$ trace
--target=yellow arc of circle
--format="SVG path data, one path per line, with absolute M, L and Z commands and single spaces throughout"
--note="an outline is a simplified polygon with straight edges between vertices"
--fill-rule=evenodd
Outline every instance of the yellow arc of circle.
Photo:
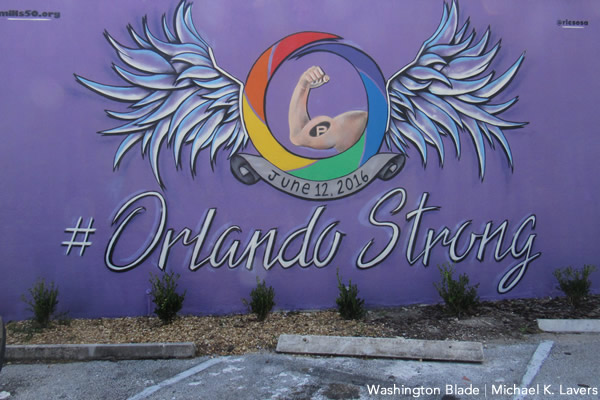
M 274 137 L 265 123 L 259 119 L 252 109 L 245 95 L 242 103 L 244 124 L 254 146 L 263 157 L 282 170 L 287 171 L 293 170 L 305 167 L 314 163 L 319 160 L 301 157 L 291 153 L 282 146 Z

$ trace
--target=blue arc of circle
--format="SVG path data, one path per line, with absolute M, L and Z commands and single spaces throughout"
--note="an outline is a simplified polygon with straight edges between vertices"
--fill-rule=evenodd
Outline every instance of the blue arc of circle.
M 321 43 L 307 46 L 292 54 L 290 58 L 299 58 L 314 52 L 327 52 L 335 54 L 347 60 L 357 71 L 362 81 L 367 94 L 368 112 L 367 124 L 365 130 L 366 141 L 364 150 L 359 165 L 362 165 L 375 154 L 377 154 L 381 146 L 387 125 L 387 100 L 385 80 L 380 69 L 373 59 L 362 51 L 354 47 L 343 43 L 335 42 L 333 43 Z

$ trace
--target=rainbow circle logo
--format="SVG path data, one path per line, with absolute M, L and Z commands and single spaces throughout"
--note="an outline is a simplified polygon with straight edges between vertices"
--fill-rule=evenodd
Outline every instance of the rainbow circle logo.
M 243 119 L 246 130 L 258 152 L 273 165 L 295 177 L 315 181 L 321 181 L 339 178 L 351 173 L 364 164 L 379 151 L 387 125 L 387 99 L 384 76 L 372 58 L 357 48 L 342 42 L 342 38 L 333 34 L 317 32 L 301 32 L 286 37 L 269 47 L 257 60 L 250 71 L 245 86 L 242 101 Z M 298 58 L 314 52 L 326 52 L 339 56 L 351 64 L 359 75 L 367 94 L 368 117 L 365 129 L 359 140 L 350 148 L 344 152 L 327 158 L 307 158 L 290 152 L 274 137 L 266 121 L 265 106 L 266 93 L 270 81 L 279 67 L 286 61 L 293 57 Z

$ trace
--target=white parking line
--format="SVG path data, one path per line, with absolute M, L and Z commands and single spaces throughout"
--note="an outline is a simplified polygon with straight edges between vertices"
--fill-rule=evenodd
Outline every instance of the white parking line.
M 180 373 L 177 375 L 171 378 L 161 382 L 156 385 L 147 388 L 143 391 L 129 398 L 128 400 L 140 400 L 144 399 L 148 397 L 154 393 L 166 387 L 174 384 L 180 381 L 196 374 L 206 369 L 227 359 L 229 357 L 219 357 L 207 361 L 189 369 Z
M 548 355 L 549 355 L 553 345 L 553 341 L 545 341 L 540 343 L 531 358 L 525 372 L 519 387 L 523 388 L 529 386 L 539 371 Z M 513 400 L 522 400 L 524 396 L 523 394 L 518 394 L 520 395 L 515 396 Z

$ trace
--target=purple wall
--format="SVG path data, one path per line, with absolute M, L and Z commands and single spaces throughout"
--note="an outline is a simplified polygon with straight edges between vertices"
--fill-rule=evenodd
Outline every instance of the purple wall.
M 500 2 L 460 1 L 458 27 L 469 17 L 476 44 L 490 25 L 489 51 L 501 38 L 501 48 L 487 69 L 471 80 L 495 71 L 498 78 L 525 52 L 525 59 L 510 84 L 488 104 L 500 104 L 518 96 L 519 102 L 501 115 L 502 119 L 529 123 L 520 129 L 504 129 L 515 166 L 512 172 L 500 142 L 493 138 L 494 149 L 482 131 L 485 154 L 485 176 L 481 180 L 478 154 L 469 130 L 460 132 L 461 156 L 459 161 L 450 135 L 443 136 L 445 160 L 441 167 L 436 148 L 428 143 L 426 168 L 416 144 L 407 139 L 405 166 L 393 179 L 361 181 L 360 164 L 348 176 L 363 187 L 349 195 L 326 200 L 285 193 L 264 180 L 246 186 L 232 174 L 228 151 L 218 150 L 212 169 L 210 147 L 198 153 L 194 177 L 189 166 L 193 142 L 183 146 L 181 168 L 175 168 L 172 145 L 163 144 L 158 163 L 164 189 L 154 177 L 148 153 L 143 158 L 140 141 L 124 155 L 119 168 L 113 172 L 113 158 L 125 136 L 96 134 L 123 124 L 102 111 L 126 112 L 129 104 L 108 99 L 79 84 L 73 74 L 108 85 L 125 85 L 111 68 L 112 62 L 133 73 L 101 34 L 105 31 L 126 47 L 135 47 L 126 25 L 143 34 L 142 17 L 147 15 L 150 31 L 164 41 L 160 18 L 165 13 L 170 25 L 178 3 L 125 1 L 90 5 L 86 2 L 16 3 L 0 12 L 1 61 L 0 112 L 2 191 L 0 195 L 0 313 L 7 320 L 29 317 L 21 298 L 39 277 L 56 282 L 60 289 L 60 309 L 75 317 L 142 315 L 148 314 L 148 277 L 162 266 L 181 275 L 180 286 L 188 290 L 183 313 L 243 312 L 242 297 L 247 297 L 259 277 L 275 288 L 278 309 L 333 308 L 337 294 L 336 271 L 356 283 L 369 306 L 439 301 L 432 283 L 440 280 L 437 265 L 459 259 L 455 270 L 468 274 L 483 299 L 559 295 L 552 271 L 560 267 L 598 263 L 600 187 L 596 168 L 600 145 L 597 134 L 600 57 L 600 8 L 596 1 L 506 1 Z M 259 56 L 275 42 L 300 31 L 328 32 L 343 37 L 345 48 L 359 49 L 375 62 L 386 82 L 414 59 L 424 42 L 436 31 L 442 17 L 443 2 L 403 1 L 219 1 L 196 1 L 192 10 L 194 25 L 212 50 L 220 68 L 243 83 Z M 387 108 L 368 103 L 361 77 L 348 60 L 329 52 L 319 52 L 294 60 L 285 60 L 270 82 L 265 98 L 268 127 L 286 149 L 293 147 L 287 138 L 289 99 L 300 74 L 310 65 L 322 65 L 332 80 L 311 95 L 308 107 L 311 114 L 337 115 L 348 110 L 368 109 L 370 118 L 387 117 Z M 237 260 L 253 238 L 265 238 L 252 257 L 242 258 L 240 265 L 218 264 L 232 246 L 238 245 Z M 84 228 L 94 219 L 88 247 L 64 246 L 80 217 Z M 185 247 L 181 238 L 169 250 L 165 244 L 188 227 L 191 237 L 206 235 Z M 335 157 L 334 151 L 295 149 L 300 157 Z M 238 154 L 263 155 L 252 136 Z M 344 187 L 346 178 L 328 180 L 328 191 Z M 311 192 L 324 189 L 317 179 L 308 177 Z M 36 10 L 37 18 L 14 15 L 14 11 Z M 600 273 L 595 273 L 591 290 L 600 292 Z M 123 222 L 139 205 L 145 208 L 127 223 Z M 272 253 L 265 255 L 268 239 L 273 238 Z M 383 145 L 379 153 L 400 152 Z M 429 233 L 431 249 L 425 253 Z M 360 257 L 369 242 L 373 245 Z

